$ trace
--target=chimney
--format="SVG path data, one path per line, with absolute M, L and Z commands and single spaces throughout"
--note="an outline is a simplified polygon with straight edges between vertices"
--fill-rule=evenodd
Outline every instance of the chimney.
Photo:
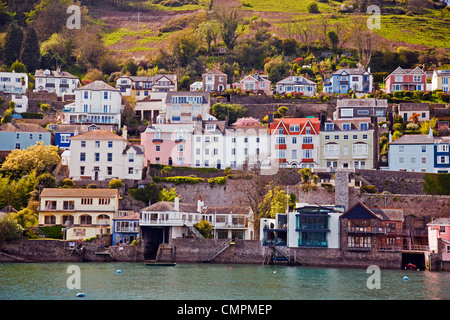
M 174 202 L 174 207 L 175 211 L 179 211 L 179 197 L 177 197 L 179 196 L 175 197 Z
M 57 66 L 57 73 L 60 74 L 61 74 L 61 70 L 60 66 Z
M 433 130 L 434 129 L 430 128 L 429 133 L 429 137 L 433 138 Z
M 200 212 L 202 211 L 202 207 L 204 206 L 204 202 L 202 201 L 201 197 L 198 198 L 197 207 L 197 211 Z
M 74 132 L 74 136 L 77 136 L 79 133 L 78 129 L 75 129 Z
M 122 130 L 122 136 L 126 141 L 127 139 L 127 126 L 124 126 Z

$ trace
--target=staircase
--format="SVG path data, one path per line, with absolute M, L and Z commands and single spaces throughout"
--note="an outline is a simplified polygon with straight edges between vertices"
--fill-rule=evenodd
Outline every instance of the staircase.
M 298 257 L 293 258 L 287 253 L 281 249 L 285 247 L 282 247 L 271 245 L 264 256 L 263 265 L 273 264 L 275 263 L 279 264 L 280 263 L 288 265 L 301 265 L 302 263 Z
M 195 235 L 195 237 L 199 238 L 204 239 L 204 236 L 194 227 L 190 226 L 189 229 L 190 232 Z
M 231 239 L 227 239 L 226 241 L 222 242 L 222 243 L 218 248 L 215 254 L 211 257 L 203 261 L 203 262 L 208 263 L 215 259 L 217 257 L 228 248 L 231 244 Z

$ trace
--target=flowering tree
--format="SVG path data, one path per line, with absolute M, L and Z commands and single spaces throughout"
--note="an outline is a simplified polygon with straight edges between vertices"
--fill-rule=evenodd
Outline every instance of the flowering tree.
M 51 168 L 59 163 L 60 159 L 58 152 L 58 147 L 50 145 L 45 145 L 44 142 L 37 142 L 36 144 L 29 147 L 27 149 L 21 150 L 16 149 L 11 151 L 11 153 L 7 156 L 5 161 L 2 166 L 3 169 L 10 170 L 14 170 L 31 172 L 32 170 L 36 170 L 38 172 L 42 172 Z
M 244 126 L 252 126 L 259 125 L 259 120 L 251 117 L 243 117 L 245 118 L 240 118 L 236 121 L 234 125 L 237 126 L 241 127 Z

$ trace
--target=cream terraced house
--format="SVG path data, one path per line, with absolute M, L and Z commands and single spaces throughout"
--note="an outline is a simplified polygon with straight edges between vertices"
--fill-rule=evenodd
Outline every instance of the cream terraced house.
M 374 169 L 378 167 L 378 153 L 379 143 L 377 117 L 363 118 L 343 120 L 322 121 L 319 136 L 320 145 L 319 146 L 319 167 L 333 169 Z
M 48 226 L 61 225 L 67 228 L 64 235 L 64 239 L 69 240 L 87 239 L 102 234 L 112 234 L 112 220 L 116 211 L 119 209 L 119 194 L 117 189 L 94 189 L 72 188 L 44 188 L 41 193 L 40 198 L 40 206 L 38 207 L 39 219 L 39 226 Z

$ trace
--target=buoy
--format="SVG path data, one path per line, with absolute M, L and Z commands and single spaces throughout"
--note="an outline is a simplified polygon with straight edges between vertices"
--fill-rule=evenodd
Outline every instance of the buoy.
M 232 268 L 233 267 L 228 268 L 231 270 Z
M 277 271 L 272 272 L 275 274 L 276 272 Z
M 76 297 L 85 297 L 85 293 L 77 293 Z
M 122 271 L 121 270 L 117 270 L 116 273 L 122 273 Z
M 403 279 L 405 281 L 407 281 L 409 278 L 406 276 L 404 276 Z

